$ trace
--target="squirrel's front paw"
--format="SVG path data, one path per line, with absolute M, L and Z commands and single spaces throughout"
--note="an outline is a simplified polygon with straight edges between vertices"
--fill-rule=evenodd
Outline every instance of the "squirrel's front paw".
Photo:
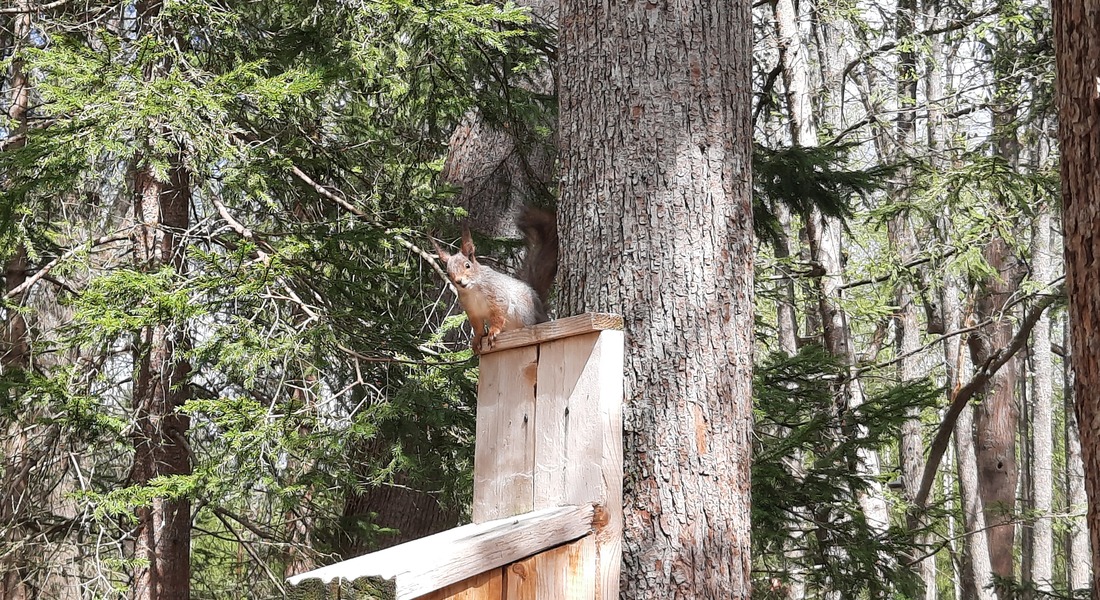
M 495 343 L 496 336 L 501 332 L 500 328 L 490 327 L 485 337 L 488 341 L 488 349 L 492 349 Z

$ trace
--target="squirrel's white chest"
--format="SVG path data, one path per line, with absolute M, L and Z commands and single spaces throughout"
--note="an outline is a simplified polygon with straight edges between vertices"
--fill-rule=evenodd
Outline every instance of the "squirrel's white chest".
M 526 325 L 523 319 L 519 305 L 515 299 L 507 296 L 493 299 L 481 291 L 475 285 L 468 287 L 458 287 L 458 293 L 460 302 L 465 311 L 474 318 L 489 319 L 494 311 L 503 311 L 505 322 L 504 330 L 520 329 Z

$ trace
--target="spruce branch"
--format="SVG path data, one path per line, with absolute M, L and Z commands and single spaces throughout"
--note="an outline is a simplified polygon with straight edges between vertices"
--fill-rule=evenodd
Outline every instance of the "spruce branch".
M 437 261 L 435 256 L 427 252 L 400 234 L 392 232 L 392 230 L 385 228 L 379 223 L 364 212 L 318 183 L 293 163 L 290 168 L 293 174 L 324 197 L 331 200 L 344 209 L 363 220 L 384 229 L 388 233 L 400 244 L 420 256 L 429 263 L 442 279 L 450 285 L 449 280 Z

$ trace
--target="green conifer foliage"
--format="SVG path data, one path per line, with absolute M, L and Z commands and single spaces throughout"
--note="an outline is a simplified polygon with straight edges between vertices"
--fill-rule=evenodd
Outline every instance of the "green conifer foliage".
M 457 217 L 437 179 L 451 130 L 470 109 L 518 125 L 545 108 L 545 101 L 512 85 L 546 59 L 546 35 L 517 7 L 460 0 L 302 3 L 265 0 L 246 3 L 184 0 L 170 3 L 86 2 L 35 11 L 33 36 L 6 50 L 27 66 L 33 101 L 24 144 L 9 144 L 13 123 L 0 123 L 0 216 L 5 224 L 0 255 L 26 246 L 33 283 L 25 301 L 3 305 L 31 320 L 32 373 L 2 373 L 4 423 L 9 432 L 47 426 L 51 434 L 35 441 L 48 458 L 35 498 L 20 516 L 56 523 L 52 542 L 72 553 L 51 561 L 40 544 L 22 550 L 37 561 L 34 581 L 65 571 L 96 595 L 111 596 L 126 589 L 139 562 L 126 548 L 138 509 L 159 499 L 187 499 L 192 507 L 192 584 L 194 597 L 277 596 L 285 571 L 388 539 L 367 514 L 346 514 L 345 499 L 357 491 L 394 482 L 424 490 L 456 512 L 469 491 L 474 380 L 466 344 L 443 341 L 458 322 L 443 320 L 439 281 L 408 242 Z M 141 332 L 153 326 L 181 333 L 172 358 L 187 365 L 188 401 L 178 410 L 191 420 L 185 442 L 194 471 L 140 482 L 132 479 L 133 394 Z M 144 269 L 133 254 L 135 173 L 142 168 L 163 185 L 177 168 L 189 177 L 188 229 L 168 232 L 179 245 L 177 268 Z

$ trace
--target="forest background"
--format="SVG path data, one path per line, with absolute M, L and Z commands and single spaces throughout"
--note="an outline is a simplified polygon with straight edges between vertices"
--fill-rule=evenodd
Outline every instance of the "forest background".
M 150 573 L 164 573 L 196 598 L 283 597 L 285 576 L 461 523 L 469 504 L 475 369 L 463 316 L 424 252 L 428 231 L 452 241 L 465 221 L 478 233 L 478 248 L 506 271 L 515 264 L 515 217 L 523 205 L 553 206 L 557 193 L 557 3 L 483 4 L 461 0 L 284 2 L 18 0 L 0 8 L 4 115 L 0 128 L 0 254 L 5 260 L 0 396 L 3 463 L 0 467 L 0 598 L 153 597 Z M 752 539 L 753 587 L 758 598 L 918 598 L 1070 597 L 1089 583 L 1084 484 L 1066 359 L 1072 352 L 1064 310 L 1050 8 L 1044 2 L 900 0 L 896 3 L 774 0 L 755 4 L 752 11 L 756 285 Z M 153 523 L 169 524 L 167 537 L 152 536 Z

